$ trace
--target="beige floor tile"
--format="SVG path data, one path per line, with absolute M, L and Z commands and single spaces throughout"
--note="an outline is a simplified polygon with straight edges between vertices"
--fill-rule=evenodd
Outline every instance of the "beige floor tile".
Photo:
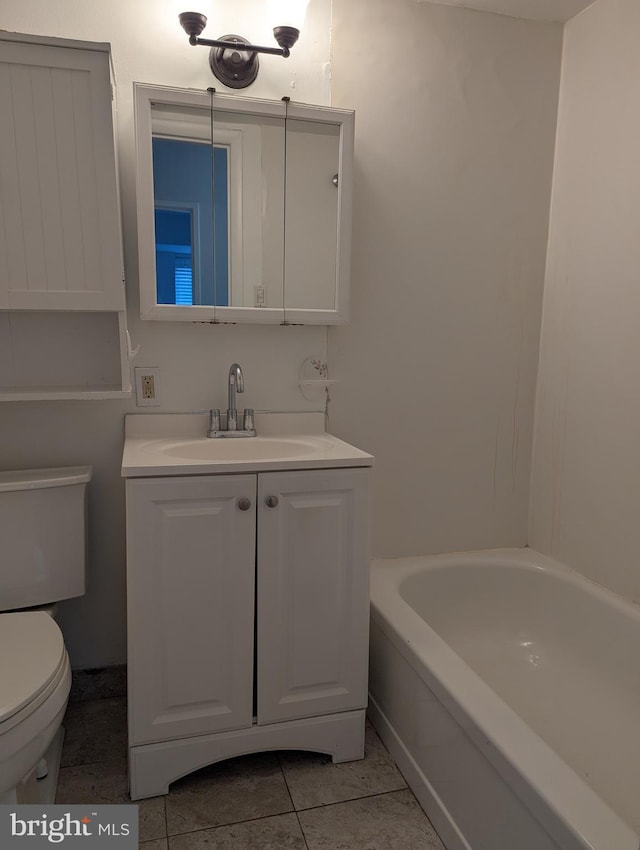
M 344 801 L 406 788 L 405 781 L 373 728 L 366 724 L 365 759 L 333 765 L 330 757 L 316 754 L 288 752 L 281 754 L 281 764 L 294 805 L 297 810 Z
M 157 797 L 136 802 L 139 807 L 139 841 L 147 841 L 153 839 L 162 839 L 167 835 L 167 831 L 165 811 L 165 797 Z
M 59 775 L 56 802 L 68 804 L 97 804 L 126 803 L 130 802 L 128 794 L 127 765 L 126 757 L 114 760 L 84 765 L 61 768 Z
M 71 703 L 68 708 L 63 723 L 65 730 L 65 737 L 61 763 L 63 767 L 86 764 L 116 759 L 127 755 L 127 715 L 126 698 L 110 698 Z
M 112 761 L 64 768 L 60 769 L 56 802 L 63 804 L 126 804 L 131 802 L 128 793 L 127 766 L 125 758 Z M 164 796 L 149 799 L 138 801 L 139 821 L 139 840 L 143 841 L 166 837 L 166 826 Z
M 260 818 L 292 811 L 293 807 L 276 754 L 267 753 L 228 760 L 208 767 L 173 784 L 166 799 L 168 835 L 173 835 L 241 821 L 251 818 Z
M 426 816 L 409 790 L 390 793 L 302 811 L 298 815 L 309 850 L 445 850 Z
M 304 839 L 295 814 L 284 814 L 276 816 L 181 835 L 169 838 L 169 850 L 306 850 Z
M 163 838 L 149 841 L 144 841 L 139 843 L 139 850 L 168 850 L 167 838 Z
M 91 670 L 73 670 L 71 689 L 69 699 L 71 703 L 83 700 L 105 699 L 115 697 L 126 697 L 127 689 L 127 671 L 126 664 Z

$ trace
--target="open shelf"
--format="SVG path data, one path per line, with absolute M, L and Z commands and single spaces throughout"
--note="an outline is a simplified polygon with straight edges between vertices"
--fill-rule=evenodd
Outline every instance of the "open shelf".
M 14 401 L 80 399 L 89 400 L 128 397 L 130 393 L 129 366 L 127 356 L 125 312 L 10 311 L 0 312 L 0 401 Z

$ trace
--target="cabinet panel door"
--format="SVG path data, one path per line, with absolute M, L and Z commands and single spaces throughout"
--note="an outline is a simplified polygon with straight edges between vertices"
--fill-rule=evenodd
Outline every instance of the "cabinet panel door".
M 128 633 L 130 745 L 251 726 L 253 710 L 253 668 L 255 541 L 255 475 L 128 480 L 127 485 Z M 251 499 L 251 509 L 241 511 L 237 501 L 243 498 Z
M 370 469 L 338 469 L 260 474 L 258 478 L 258 564 L 257 644 L 258 724 L 361 708 L 366 706 L 369 604 Z M 269 508 L 266 499 L 275 495 L 278 505 Z
M 119 208 L 117 190 L 108 49 L 80 49 L 10 40 L 0 34 L 0 209 L 0 308 L 9 309 L 123 310 L 125 306 Z

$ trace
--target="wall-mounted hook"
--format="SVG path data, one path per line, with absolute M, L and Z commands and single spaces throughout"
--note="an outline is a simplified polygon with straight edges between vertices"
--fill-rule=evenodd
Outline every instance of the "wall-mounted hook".
M 138 354 L 140 350 L 140 344 L 133 350 L 130 334 L 128 329 L 126 330 L 127 352 L 127 358 L 129 362 L 133 361 Z

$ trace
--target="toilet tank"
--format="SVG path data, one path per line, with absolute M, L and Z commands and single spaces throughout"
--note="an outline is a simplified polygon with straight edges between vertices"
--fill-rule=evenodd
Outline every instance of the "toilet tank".
M 36 606 L 83 595 L 85 590 L 86 518 L 86 487 L 91 477 L 91 466 L 9 471 L 0 472 L 0 611 Z

